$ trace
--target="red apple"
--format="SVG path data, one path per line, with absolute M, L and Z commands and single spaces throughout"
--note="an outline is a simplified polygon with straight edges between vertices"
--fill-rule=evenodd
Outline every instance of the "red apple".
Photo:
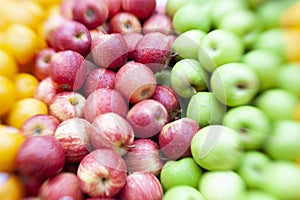
M 159 147 L 157 143 L 150 139 L 146 138 L 144 139 L 136 139 L 133 144 L 133 148 L 128 149 L 128 152 L 124 155 L 124 159 L 126 163 L 127 167 L 129 173 L 138 172 L 150 172 L 154 174 L 156 176 L 158 176 L 160 172 L 163 165 L 163 163 L 160 159 Z
M 34 93 L 34 98 L 35 98 L 42 101 L 48 105 L 49 106 L 52 102 L 57 92 L 55 87 L 54 83 L 50 77 L 46 77 L 46 78 L 40 81 L 37 86 Z
M 160 32 L 167 35 L 173 33 L 173 26 L 172 19 L 168 16 L 165 14 L 160 13 L 156 13 L 149 17 L 143 24 L 143 33 L 146 34 L 152 32 Z
M 126 166 L 125 162 L 121 156 L 116 153 L 112 150 L 108 149 L 98 149 L 93 151 L 82 159 L 78 168 L 77 175 L 79 177 L 82 191 L 91 197 L 114 198 L 124 186 L 126 182 L 127 172 Z
M 153 99 L 163 104 L 167 111 L 169 116 L 169 121 L 172 121 L 176 119 L 180 113 L 181 112 L 181 108 L 179 100 L 175 91 L 171 88 L 167 86 L 163 85 L 158 85 L 152 97 L 152 99 Z
M 54 27 L 49 31 L 48 30 L 45 34 L 45 39 L 48 45 L 56 51 L 71 50 L 75 51 L 84 56 L 88 54 L 90 50 L 91 44 L 91 36 L 89 31 L 88 28 L 81 23 L 73 20 L 66 20 L 61 23 L 61 24 Z
M 81 118 L 75 117 L 74 118 L 68 119 L 60 123 L 56 130 L 54 134 L 54 137 L 59 141 L 65 152 L 66 159 L 68 162 L 75 163 L 80 162 L 85 155 L 86 155 L 92 150 L 90 138 L 92 131 L 93 133 L 93 128 L 91 124 L 86 120 Z
M 86 81 L 84 85 L 84 92 L 86 95 L 87 96 L 97 89 L 102 88 L 107 88 L 114 89 L 115 85 L 115 80 L 116 74 L 113 70 L 101 68 L 96 68 L 91 71 L 87 77 Z
M 51 57 L 50 64 L 50 76 L 55 85 L 56 89 L 60 91 L 66 91 L 77 90 L 81 88 L 81 87 L 84 83 L 86 77 L 87 71 L 87 66 L 84 57 L 75 51 L 69 50 L 65 50 L 67 51 L 61 51 L 56 53 Z
M 121 93 L 129 102 L 133 104 L 149 98 L 154 94 L 156 86 L 156 79 L 154 73 L 145 65 L 137 62 L 131 61 L 129 62 L 128 62 L 117 71 L 115 82 L 115 89 Z
M 172 42 L 171 38 L 164 34 L 159 32 L 153 32 L 151 33 L 145 34 L 143 38 L 140 39 L 136 45 L 135 49 L 133 53 L 133 59 L 137 62 L 139 62 L 145 64 L 150 67 L 153 71 L 155 73 L 161 71 L 165 66 L 172 52 Z
M 80 187 L 80 183 L 78 177 L 73 173 L 67 172 L 63 172 L 59 174 L 46 180 L 40 188 L 38 196 L 42 199 L 53 200 L 66 199 L 79 200 L 83 200 L 83 194 Z
M 36 56 L 34 62 L 33 70 L 33 74 L 40 80 L 42 80 L 49 76 L 50 74 L 50 64 L 49 64 L 51 57 L 57 52 L 52 48 L 46 48 L 41 50 L 36 54 Z
M 64 18 L 69 19 L 73 19 L 73 10 L 72 10 L 74 5 L 79 1 L 76 0 L 61 0 L 60 4 L 59 5 L 59 9 L 60 13 Z
M 28 197 L 37 197 L 38 195 L 39 190 L 42 185 L 47 178 L 43 178 L 27 177 L 20 176 L 21 180 L 25 190 L 25 196 Z
M 134 141 L 134 132 L 132 128 L 126 119 L 115 113 L 110 112 L 98 115 L 92 123 L 93 129 L 94 130 L 91 134 L 91 143 L 95 149 L 102 148 L 107 148 L 113 150 L 120 155 L 123 156 L 132 145 Z
M 109 24 L 109 29 L 110 33 L 130 33 L 132 32 L 141 33 L 142 27 L 142 26 L 139 20 L 135 15 L 128 12 L 119 12 L 112 17 Z
M 22 134 L 26 136 L 26 137 L 30 136 L 47 135 L 54 135 L 54 133 L 57 127 L 60 124 L 59 120 L 55 117 L 51 115 L 47 114 L 36 114 L 38 115 L 34 115 L 27 119 L 22 125 L 20 129 Z
M 133 52 L 135 49 L 135 47 L 137 43 L 143 36 L 141 33 L 130 32 L 132 33 L 123 34 L 123 36 L 126 41 L 128 48 L 128 58 L 131 59 L 133 58 Z
M 74 20 L 80 22 L 85 25 L 88 29 L 93 29 L 105 23 L 108 18 L 109 14 L 109 10 L 107 4 L 105 0 L 85 0 L 83 1 L 77 1 L 77 3 L 73 5 L 72 10 L 73 21 Z
M 92 47 L 91 54 L 94 61 L 99 67 L 108 68 L 118 68 L 122 66 L 127 60 L 128 52 L 128 48 L 126 42 L 121 33 L 113 33 L 115 34 L 111 34 L 97 35 L 92 41 Z
M 128 106 L 125 100 L 121 94 L 117 91 L 113 89 L 105 88 L 99 88 L 90 94 L 87 98 L 84 107 L 84 117 L 90 122 L 92 122 L 98 115 L 109 112 L 113 112 L 123 117 L 125 117 L 127 113 L 128 109 Z
M 119 195 L 119 199 L 126 200 L 130 200 L 135 199 L 138 197 L 139 200 L 149 200 L 147 199 L 156 200 L 161 200 L 163 196 L 163 190 L 161 184 L 156 176 L 155 177 L 152 173 L 146 172 L 134 172 L 136 173 L 129 174 L 126 180 L 126 184 L 121 191 Z
M 40 178 L 45 178 L 53 176 L 60 172 L 64 166 L 65 160 L 64 150 L 58 141 L 53 136 L 49 135 L 41 136 L 30 137 L 26 138 L 19 148 L 19 150 L 16 157 L 17 167 L 18 172 L 22 175 L 25 176 Z
M 49 106 L 49 113 L 61 121 L 75 117 L 83 117 L 84 107 L 86 100 L 84 96 L 77 92 L 69 91 L 64 91 L 66 92 L 61 92 L 56 94 L 52 102 Z
M 193 137 L 200 129 L 200 128 L 197 123 L 193 120 L 188 118 L 182 118 L 175 121 L 169 123 L 164 126 L 158 136 L 158 139 L 161 150 L 166 158 L 173 160 L 183 157 L 191 156 L 190 145 Z
M 137 16 L 140 20 L 144 20 L 148 18 L 154 11 L 156 7 L 156 0 L 122 0 L 122 7 L 124 11 L 129 12 Z
M 109 18 L 111 18 L 116 14 L 122 11 L 122 0 L 105 0 L 107 4 L 109 12 Z

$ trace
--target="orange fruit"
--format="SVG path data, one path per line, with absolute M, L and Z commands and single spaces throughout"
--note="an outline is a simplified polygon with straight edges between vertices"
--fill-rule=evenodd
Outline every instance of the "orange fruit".
M 1 62 L 0 69 L 0 75 L 3 76 L 10 78 L 13 78 L 17 72 L 18 70 L 18 66 L 16 62 L 12 56 L 4 51 L 0 49 L 0 64 Z
M 13 82 L 13 81 L 6 77 L 2 76 L 0 76 L 0 113 L 0 117 L 7 113 L 13 104 L 16 98 L 16 92 L 15 85 Z
M 10 173 L 0 172 L 0 200 L 21 200 L 25 195 L 25 190 L 20 179 L 16 174 Z
M 17 99 L 21 99 L 33 97 L 34 95 L 35 90 L 39 83 L 39 81 L 34 75 L 27 73 L 18 73 L 13 79 L 15 83 Z
M 287 58 L 289 62 L 300 62 L 300 29 L 294 28 L 287 28 L 283 29 L 284 38 L 286 46 L 286 51 Z
M 47 105 L 43 102 L 37 99 L 33 98 L 25 98 L 23 99 L 17 100 L 12 106 L 8 113 L 7 114 L 4 118 L 5 121 L 7 125 L 12 126 L 19 129 L 22 125 L 24 121 L 25 121 L 32 116 L 38 114 L 48 114 L 48 110 Z
M 294 27 L 300 28 L 300 1 L 298 1 L 296 2 L 284 12 L 280 20 L 281 25 L 283 28 L 287 28 Z
M 18 64 L 26 65 L 27 64 L 33 61 L 35 55 L 38 47 L 38 36 L 36 32 L 28 26 L 27 26 L 23 24 L 14 24 L 16 23 L 8 25 L 5 30 L 3 32 L 3 41 L 2 48 L 10 54 L 15 58 Z
M 12 172 L 16 170 L 16 157 L 20 146 L 24 140 L 24 136 L 19 132 L 19 130 L 9 126 L 1 125 L 0 128 L 0 158 L 1 156 L 0 163 L 0 172 Z

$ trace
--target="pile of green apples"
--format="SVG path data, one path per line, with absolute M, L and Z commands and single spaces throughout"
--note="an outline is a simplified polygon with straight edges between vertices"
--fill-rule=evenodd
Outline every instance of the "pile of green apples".
M 191 156 L 167 161 L 160 172 L 160 179 L 164 192 L 164 200 L 178 199 L 225 200 L 291 200 L 300 199 L 300 123 L 296 118 L 296 109 L 300 101 L 300 63 L 289 62 L 287 58 L 284 31 L 280 26 L 280 18 L 285 10 L 296 2 L 289 0 L 282 1 L 268 0 L 168 0 L 166 4 L 166 14 L 172 18 L 173 28 L 178 36 L 173 43 L 173 50 L 175 54 L 173 65 L 156 74 L 158 81 L 173 88 L 181 99 L 182 116 L 192 119 L 198 123 L 201 128 L 195 135 L 191 142 Z

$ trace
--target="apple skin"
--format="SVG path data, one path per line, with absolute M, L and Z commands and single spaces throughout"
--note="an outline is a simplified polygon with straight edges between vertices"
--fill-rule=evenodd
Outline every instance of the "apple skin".
M 38 115 L 34 115 L 27 119 L 22 125 L 20 131 L 21 129 L 21 133 L 27 137 L 31 136 L 44 135 L 54 135 L 54 133 L 57 127 L 60 123 L 60 121 L 55 117 L 51 115 L 47 114 L 36 114 Z
M 126 42 L 121 33 L 114 33 L 112 34 L 107 34 L 97 35 L 92 41 L 91 53 L 93 61 L 100 67 L 107 68 L 113 68 L 111 69 L 119 68 L 124 64 L 126 63 L 128 55 L 128 47 Z
M 119 195 L 118 195 L 120 199 L 127 200 L 135 199 L 138 196 L 140 200 L 152 199 L 153 200 L 161 200 L 163 196 L 163 192 L 162 187 L 157 177 L 151 173 L 149 172 L 134 172 L 136 173 L 129 174 L 127 177 L 125 186 L 121 190 Z
M 172 87 L 176 93 L 180 96 L 184 98 L 190 98 L 197 93 L 197 92 L 206 90 L 208 87 L 208 82 L 209 82 L 207 73 L 198 60 L 194 59 L 183 59 L 179 61 L 173 66 L 173 67 L 171 71 L 171 76 L 170 78 Z
M 165 124 L 159 133 L 158 138 L 158 142 L 161 148 L 161 150 L 164 156 L 168 159 L 175 160 L 179 158 L 186 157 L 191 155 L 190 147 L 191 141 L 194 136 L 200 129 L 200 128 L 197 123 L 193 120 L 188 118 L 181 118 L 179 119 Z
M 167 67 L 165 68 L 159 72 L 155 73 L 155 77 L 157 82 L 157 85 L 163 85 L 169 87 L 173 89 L 172 86 L 170 77 L 172 68 L 171 67 Z
M 152 99 L 147 99 L 134 104 L 129 110 L 127 114 L 126 118 L 132 127 L 135 133 L 135 137 L 140 138 L 148 138 L 157 135 L 161 130 L 166 123 L 168 123 L 168 115 L 167 111 L 163 105 L 157 101 Z
M 210 81 L 211 88 L 215 95 L 215 96 L 219 101 L 228 106 L 237 106 L 244 105 L 248 103 L 254 99 L 259 90 L 259 86 L 260 82 L 258 77 L 254 70 L 249 67 L 245 64 L 236 62 L 225 64 L 216 69 L 212 74 Z
M 168 16 L 166 14 L 160 13 L 153 13 L 143 24 L 143 33 L 146 34 L 152 32 L 160 32 L 167 35 L 171 34 L 174 32 L 173 29 L 172 19 Z
M 73 173 L 67 172 L 63 172 L 58 174 L 57 175 L 46 180 L 42 185 L 39 190 L 39 195 L 38 195 L 41 199 L 54 200 L 66 198 L 71 198 L 74 200 L 83 200 L 83 194 L 80 188 L 80 183 L 78 177 Z
M 93 128 L 91 124 L 86 120 L 82 118 L 75 117 L 73 118 L 67 119 L 60 123 L 56 130 L 54 134 L 54 136 L 60 143 L 65 152 L 66 159 L 68 162 L 75 163 L 79 163 L 85 155 L 87 155 L 92 149 L 90 138 L 92 131 L 93 133 Z
M 287 90 L 295 94 L 299 97 L 300 97 L 300 91 L 299 87 L 296 86 L 299 85 L 300 85 L 300 68 L 299 63 L 286 63 L 288 64 L 283 64 L 279 70 L 276 79 L 276 86 L 283 89 Z
M 154 11 L 156 7 L 156 0 L 149 0 L 145 1 L 137 0 L 122 0 L 122 7 L 124 11 L 129 12 L 137 16 L 142 21 L 148 18 Z
M 122 0 L 105 0 L 108 8 L 109 12 L 108 18 L 110 19 L 116 14 L 122 11 Z
M 265 113 L 256 107 L 248 105 L 243 105 L 245 106 L 240 106 L 229 109 L 225 115 L 223 124 L 226 126 L 231 128 L 237 131 L 242 137 L 245 145 L 245 149 L 252 150 L 261 149 L 266 140 L 269 136 L 272 131 L 272 125 L 270 120 Z
M 91 36 L 89 31 L 86 26 L 85 27 L 82 23 L 72 20 L 64 20 L 64 22 L 59 25 L 58 25 L 52 29 L 52 30 L 45 33 L 45 39 L 48 45 L 56 51 L 71 50 L 76 52 L 84 56 L 86 56 L 90 50 L 91 44 Z
M 109 112 L 113 112 L 123 117 L 127 115 L 128 110 L 128 106 L 125 100 L 121 94 L 117 91 L 113 89 L 103 88 L 99 88 L 90 94 L 87 98 L 84 107 L 84 118 L 91 122 L 97 117 L 97 115 Z
M 38 196 L 39 190 L 42 185 L 47 179 L 48 178 L 42 178 L 30 177 L 20 176 L 20 178 L 22 182 L 23 186 L 25 190 L 25 196 L 29 198 L 29 197 L 34 197 L 38 198 Z M 36 200 L 40 200 L 40 197 L 39 199 Z M 27 199 L 29 200 L 31 199 Z M 35 200 L 34 198 L 33 200 Z
M 216 95 L 212 92 L 208 92 L 202 91 L 204 92 L 198 92 L 193 96 L 190 99 L 187 104 L 186 115 L 189 118 L 193 120 L 198 123 L 198 124 L 201 128 L 205 127 L 209 125 L 220 124 L 222 124 L 226 110 L 226 106 L 218 101 L 215 96 Z
M 89 73 L 87 77 L 83 87 L 84 91 L 84 94 L 87 96 L 97 89 L 102 88 L 107 88 L 114 89 L 115 85 L 116 72 L 113 71 L 113 70 L 101 68 L 95 68 Z
M 121 156 L 123 156 L 127 151 L 133 145 L 134 139 L 134 132 L 132 128 L 126 119 L 115 113 L 111 112 L 107 113 L 101 114 L 96 117 L 92 123 L 93 130 L 90 137 L 94 149 L 105 148 L 111 149 Z
M 49 76 L 50 72 L 50 65 L 49 63 L 52 55 L 53 55 L 57 52 L 52 48 L 47 48 L 40 50 L 37 54 L 34 61 L 33 70 L 33 74 L 40 80 L 42 80 Z
M 265 200 L 279 200 L 272 195 L 268 193 L 257 189 L 252 189 L 254 190 L 250 190 L 246 193 L 245 198 L 248 200 L 258 200 L 256 199 Z
M 133 59 L 133 55 L 135 47 L 138 42 L 143 36 L 143 34 L 141 33 L 132 32 L 124 34 L 123 33 L 123 38 L 124 38 L 127 44 L 128 48 L 128 59 Z
M 49 114 L 55 117 L 60 121 L 62 121 L 75 117 L 83 117 L 84 106 L 86 101 L 86 98 L 78 92 L 66 91 L 64 92 L 60 92 L 55 95 L 53 100 L 51 104 L 49 106 Z
M 134 104 L 143 100 L 148 99 L 154 94 L 156 87 L 156 81 L 154 73 L 153 73 L 149 67 L 141 63 L 140 63 L 133 61 L 129 61 L 124 65 L 120 68 L 116 74 L 115 83 L 115 89 L 121 93 L 129 103 Z
M 28 176 L 40 178 L 45 178 L 50 177 L 55 175 L 61 171 L 63 167 L 65 162 L 65 158 L 64 151 L 59 142 L 53 136 L 49 135 L 41 136 L 30 137 L 26 138 L 24 142 L 21 145 L 17 154 L 16 160 L 17 164 L 17 169 L 19 173 L 25 176 Z
M 138 172 L 150 172 L 156 176 L 160 174 L 163 163 L 160 157 L 159 145 L 154 141 L 148 138 L 143 138 L 141 139 L 135 139 L 133 143 L 132 148 L 129 148 L 128 151 L 123 157 L 126 163 L 127 168 L 129 173 Z
M 180 114 L 181 110 L 180 102 L 175 91 L 171 88 L 167 86 L 161 85 L 157 85 L 154 93 L 151 98 L 163 104 L 167 111 L 169 116 L 169 121 L 173 121 L 177 119 L 178 119 L 178 115 Z
M 74 5 L 75 5 L 77 1 L 75 0 L 62 0 L 59 6 L 60 14 L 63 18 L 70 19 L 70 20 L 73 19 L 73 14 L 72 9 Z
M 199 190 L 187 185 L 181 185 L 173 187 L 165 192 L 163 197 L 162 200 L 172 200 L 174 199 L 187 200 L 191 199 L 196 200 L 204 200 L 203 196 L 199 191 Z
M 229 170 L 224 170 L 226 171 L 212 171 L 204 173 L 200 180 L 199 185 L 199 190 L 205 199 L 245 199 L 243 198 L 246 192 L 246 185 L 244 181 L 240 175 L 233 171 Z
M 242 39 L 236 34 L 230 31 L 220 29 L 216 29 L 206 34 L 202 40 L 198 53 L 198 58 L 203 67 L 208 71 L 213 72 L 217 68 L 222 65 L 233 62 L 238 62 L 242 56 L 245 48 Z
M 120 33 L 125 34 L 134 32 L 137 33 L 141 33 L 142 27 L 141 23 L 138 18 L 138 17 L 131 13 L 127 12 L 119 12 L 112 17 L 109 23 L 109 29 L 110 33 Z
M 111 198 L 118 194 L 123 187 L 126 183 L 127 171 L 125 162 L 121 156 L 116 153 L 112 150 L 108 149 L 98 149 L 93 151 L 84 157 L 80 163 L 78 168 L 77 175 L 80 181 L 81 190 L 89 196 L 94 197 Z
M 105 0 L 87 0 L 83 1 L 79 1 L 75 4 L 74 4 L 72 8 L 72 12 L 73 20 L 77 21 L 81 23 L 87 27 L 88 29 L 92 29 L 96 28 L 104 23 L 105 23 L 108 18 L 109 14 L 109 10 L 107 4 Z
M 176 160 L 170 160 L 165 163 L 161 171 L 160 176 L 160 180 L 164 191 L 167 191 L 174 187 L 182 185 L 184 185 L 192 187 L 198 189 L 198 185 L 202 175 L 202 170 L 198 164 L 196 163 L 192 157 L 186 157 Z
M 49 106 L 52 102 L 57 92 L 55 86 L 55 85 L 51 78 L 49 76 L 44 79 L 40 81 L 36 88 L 34 92 L 34 96 L 33 97 L 44 102 L 45 103 Z
M 203 168 L 211 171 L 222 170 L 232 170 L 237 168 L 242 155 L 244 150 L 244 144 L 242 139 L 240 135 L 234 130 L 230 128 L 226 127 L 222 125 L 209 125 L 199 130 L 194 136 L 191 142 L 191 151 L 193 159 Z
M 87 68 L 86 63 L 84 57 L 75 51 L 70 50 L 66 50 L 64 51 L 60 51 L 56 53 L 51 57 L 50 62 L 50 76 L 55 85 L 56 89 L 60 91 L 68 91 L 75 90 L 75 91 L 81 88 L 84 83 L 86 76 L 87 72 Z

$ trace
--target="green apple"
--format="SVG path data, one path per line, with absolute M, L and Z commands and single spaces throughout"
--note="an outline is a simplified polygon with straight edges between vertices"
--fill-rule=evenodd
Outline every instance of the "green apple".
M 240 36 L 244 42 L 245 48 L 247 48 L 251 47 L 256 38 L 261 32 L 263 28 L 262 24 L 260 19 L 255 12 L 255 11 L 248 9 L 242 9 L 226 14 L 217 24 L 217 28 L 223 29 L 224 30 L 228 30 L 233 32 Z
M 266 165 L 268 165 L 271 161 L 271 160 L 267 155 L 260 151 L 246 151 L 243 155 L 240 161 L 239 166 L 237 170 L 238 174 L 242 177 L 246 184 L 248 188 L 254 189 L 255 188 L 259 188 L 262 182 L 262 174 Z
M 198 58 L 200 62 L 207 71 L 212 72 L 221 65 L 232 62 L 236 62 L 240 59 L 244 52 L 244 45 L 242 39 L 236 34 L 230 31 L 218 29 L 215 29 L 211 31 L 203 38 L 198 51 Z
M 195 59 L 183 59 L 179 61 L 173 66 L 170 76 L 171 82 L 172 87 L 178 95 L 185 98 L 189 98 L 193 96 L 197 91 L 202 91 L 207 89 L 208 79 L 208 75 L 207 73 L 201 65 L 199 61 Z
M 193 0 L 167 0 L 165 10 L 166 8 L 166 13 L 168 16 L 172 18 L 179 8 L 180 8 L 192 1 Z
M 212 92 L 208 92 L 202 91 L 204 92 L 198 92 L 193 96 L 191 98 L 187 106 L 187 110 L 186 114 L 188 118 L 192 119 L 197 122 L 200 127 L 204 127 L 209 125 L 218 124 L 222 124 L 224 116 L 226 111 L 226 107 L 217 100 Z
M 156 77 L 157 84 L 162 85 L 169 86 L 167 87 L 172 87 L 171 84 L 171 78 L 170 80 L 171 70 L 173 68 L 166 68 L 160 71 L 155 73 L 155 79 Z
M 191 2 L 186 4 L 177 10 L 177 11 L 174 15 L 172 21 L 174 30 L 179 33 L 182 33 L 188 31 L 188 30 L 197 29 L 207 32 L 211 29 L 211 21 L 209 13 L 210 11 L 208 7 L 201 3 L 195 2 Z
M 192 187 L 197 188 L 198 186 L 199 181 L 202 174 L 202 170 L 198 164 L 194 161 L 192 157 L 187 157 L 177 160 L 170 160 L 165 163 L 161 170 L 160 176 L 160 180 L 163 188 L 166 191 L 173 187 L 181 185 L 187 185 Z
M 290 91 L 297 95 L 299 98 L 300 96 L 300 64 L 298 63 L 284 63 L 279 70 L 277 74 L 276 82 L 276 86 L 283 89 Z
M 245 200 L 279 200 L 279 199 L 266 192 L 256 189 L 252 189 L 254 190 L 248 190 L 245 196 Z
M 193 158 L 197 163 L 201 167 L 208 170 L 229 170 L 236 169 L 238 165 L 244 150 L 244 144 L 242 139 L 240 135 L 234 130 L 225 126 L 221 125 L 209 125 L 199 130 L 194 136 L 191 142 L 191 152 Z
M 260 80 L 260 90 L 263 90 L 274 87 L 276 84 L 276 78 L 282 64 L 283 64 L 284 60 L 275 52 L 270 50 L 264 49 L 257 49 L 247 52 L 242 58 L 242 62 L 246 64 L 253 69 L 256 73 Z
M 234 107 L 229 110 L 225 115 L 223 124 L 237 131 L 242 137 L 244 141 L 245 145 L 245 149 L 250 150 L 256 150 L 261 148 L 266 139 L 270 134 L 272 130 L 272 125 L 270 120 L 265 113 L 256 107 L 249 105 L 244 105 L 242 106 Z
M 254 101 L 254 105 L 256 106 L 264 112 L 265 112 L 268 117 L 272 120 L 274 121 L 286 119 L 294 119 L 295 117 L 295 109 L 299 102 L 298 96 L 293 93 L 286 90 L 277 88 L 272 88 L 274 89 L 270 89 L 266 90 L 258 95 Z
M 228 106 L 237 106 L 244 105 L 248 103 L 255 97 L 258 92 L 259 88 L 259 80 L 255 72 L 250 67 L 243 63 L 234 62 L 232 63 L 224 64 L 215 70 L 212 74 L 210 81 L 212 91 L 215 95 L 218 100 Z
M 300 195 L 300 169 L 299 165 L 293 162 L 285 161 L 274 161 L 267 165 L 264 169 L 264 171 L 262 175 L 262 183 L 260 187 L 260 189 L 270 194 L 279 199 L 288 200 L 294 200 L 299 199 Z
M 237 200 L 244 199 L 244 195 L 246 194 L 246 186 L 242 178 L 235 172 L 230 170 L 228 171 L 224 170 L 226 171 L 211 171 L 204 173 L 199 183 L 199 190 L 205 199 L 210 200 L 216 199 L 233 200 Z
M 205 35 L 206 35 L 206 32 L 200 30 L 194 29 L 185 32 L 179 35 L 175 40 L 173 44 L 173 51 L 181 57 L 183 58 L 187 58 L 198 59 L 198 51 L 200 43 Z
M 281 120 L 276 122 L 275 122 L 272 133 L 266 142 L 264 149 L 270 157 L 276 159 L 294 161 L 294 162 L 299 161 L 300 157 L 300 122 L 295 120 Z
M 185 185 L 181 185 L 172 188 L 166 192 L 163 196 L 162 200 L 199 200 L 205 200 L 202 195 L 198 190 L 193 187 Z

